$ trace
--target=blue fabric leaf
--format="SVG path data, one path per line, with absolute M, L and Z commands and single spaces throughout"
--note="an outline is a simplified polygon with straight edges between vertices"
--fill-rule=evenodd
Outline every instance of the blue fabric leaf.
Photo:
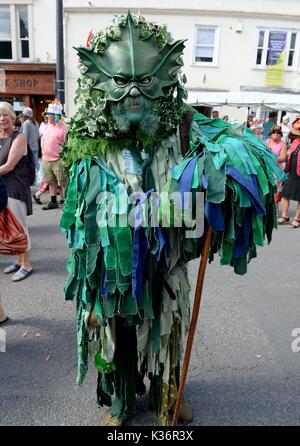
M 245 215 L 244 221 L 242 226 L 236 225 L 235 230 L 235 240 L 233 250 L 233 256 L 236 257 L 242 257 L 246 256 L 248 251 L 250 242 L 251 220 L 251 210 L 247 208 Z
M 206 200 L 205 205 L 204 212 L 209 224 L 214 231 L 224 231 L 225 227 L 224 218 L 221 204 L 219 203 L 211 203 L 207 201 Z
M 265 215 L 266 211 L 260 197 L 259 190 L 256 177 L 255 175 L 249 175 L 248 179 L 243 176 L 238 170 L 231 166 L 226 166 L 226 174 L 231 177 L 240 184 L 243 189 L 247 191 L 256 213 L 259 217 Z

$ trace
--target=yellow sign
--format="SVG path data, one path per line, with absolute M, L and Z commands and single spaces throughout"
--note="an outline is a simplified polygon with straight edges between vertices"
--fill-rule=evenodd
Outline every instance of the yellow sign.
M 283 86 L 284 79 L 285 59 L 285 52 L 282 52 L 279 56 L 278 61 L 274 64 L 268 66 L 266 72 L 266 86 L 273 86 L 278 87 Z

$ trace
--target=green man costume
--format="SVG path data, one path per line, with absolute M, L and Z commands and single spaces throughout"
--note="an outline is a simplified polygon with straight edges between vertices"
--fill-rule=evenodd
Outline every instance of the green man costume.
M 176 223 L 178 215 L 186 217 L 186 205 L 179 200 L 167 199 L 174 194 L 190 193 L 192 205 L 196 203 L 196 192 L 204 195 L 205 226 L 213 228 L 210 261 L 218 252 L 222 265 L 231 265 L 237 274 L 246 274 L 248 262 L 256 255 L 256 245 L 262 246 L 265 238 L 270 242 L 273 228 L 277 225 L 273 195 L 276 190 L 275 175 L 280 181 L 283 175 L 276 162 L 276 158 L 259 138 L 240 124 L 231 125 L 219 119 L 210 119 L 185 105 L 184 76 L 181 72 L 184 41 L 173 41 L 165 26 L 157 26 L 129 13 L 115 17 L 113 25 L 92 36 L 86 47 L 77 48 L 81 70 L 76 97 L 77 113 L 71 118 L 68 139 L 62 155 L 69 172 L 66 203 L 61 223 L 72 252 L 68 265 L 69 274 L 65 287 L 66 300 L 76 300 L 78 344 L 78 383 L 82 383 L 86 374 L 90 354 L 98 371 L 97 397 L 99 405 L 110 406 L 110 415 L 122 421 L 136 412 L 136 396 L 145 392 L 145 383 L 149 382 L 149 401 L 157 416 L 158 423 L 168 424 L 168 413 L 176 401 L 182 347 L 189 325 L 189 286 L 186 266 L 188 261 L 201 255 L 204 238 L 202 232 L 193 237 L 186 237 L 188 222 L 197 222 L 193 209 L 182 225 Z M 150 200 L 153 206 L 146 206 Z

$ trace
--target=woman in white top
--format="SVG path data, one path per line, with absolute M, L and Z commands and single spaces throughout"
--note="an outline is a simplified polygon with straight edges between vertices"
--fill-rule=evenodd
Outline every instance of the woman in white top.
M 288 141 L 288 135 L 290 131 L 290 127 L 289 123 L 290 119 L 288 116 L 284 116 L 282 120 L 281 128 L 282 132 L 282 142 L 283 140 L 286 144 Z

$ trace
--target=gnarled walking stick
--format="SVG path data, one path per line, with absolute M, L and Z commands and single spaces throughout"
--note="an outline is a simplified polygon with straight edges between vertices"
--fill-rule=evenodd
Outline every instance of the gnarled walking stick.
M 205 273 L 207 264 L 208 258 L 211 242 L 212 233 L 212 229 L 208 227 L 205 237 L 201 258 L 199 268 L 197 282 L 196 286 L 194 303 L 190 326 L 188 336 L 182 369 L 181 379 L 180 383 L 172 422 L 172 426 L 176 426 L 181 403 L 182 397 L 187 375 L 193 342 L 200 306 Z

